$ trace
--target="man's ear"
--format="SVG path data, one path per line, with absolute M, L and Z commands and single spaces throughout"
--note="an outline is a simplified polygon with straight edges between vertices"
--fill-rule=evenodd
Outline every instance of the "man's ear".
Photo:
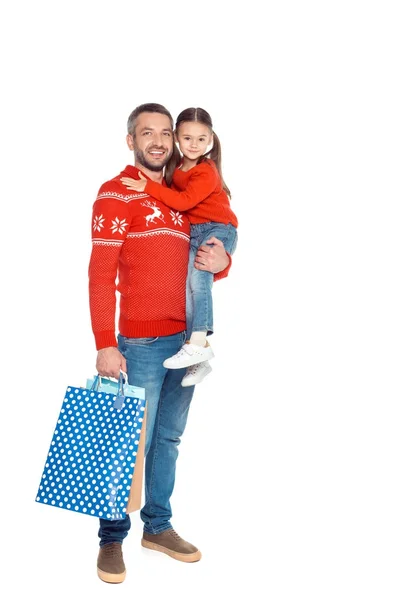
M 133 151 L 134 149 L 134 145 L 133 136 L 131 134 L 127 134 L 126 139 L 127 144 L 129 149 Z

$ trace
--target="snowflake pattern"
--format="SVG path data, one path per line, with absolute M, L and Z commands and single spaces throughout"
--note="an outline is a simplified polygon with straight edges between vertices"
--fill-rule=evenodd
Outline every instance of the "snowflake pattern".
M 93 230 L 96 231 L 96 230 L 100 232 L 102 228 L 104 228 L 103 222 L 104 224 L 105 219 L 102 214 L 99 216 L 95 216 L 94 219 L 93 226 Z
M 183 216 L 178 212 L 179 211 L 175 212 L 171 210 L 170 213 L 173 223 L 176 225 L 182 226 L 183 222 Z
M 115 220 L 112 220 L 112 223 L 111 230 L 113 234 L 118 232 L 118 233 L 122 234 L 124 233 L 127 226 L 128 226 L 128 221 L 127 223 L 126 219 L 119 220 L 119 218 L 115 216 Z

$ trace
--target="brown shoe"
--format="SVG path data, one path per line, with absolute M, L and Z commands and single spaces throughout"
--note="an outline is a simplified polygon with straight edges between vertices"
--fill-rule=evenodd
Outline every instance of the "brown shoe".
M 99 578 L 103 581 L 109 583 L 120 583 L 124 581 L 126 574 L 122 551 L 122 544 L 117 542 L 106 544 L 100 547 L 97 563 L 97 570 Z
M 201 560 L 201 553 L 195 546 L 184 540 L 176 533 L 174 529 L 169 529 L 159 534 L 149 534 L 144 531 L 141 543 L 143 547 L 153 550 L 159 551 L 167 554 L 174 559 L 185 562 L 195 562 Z

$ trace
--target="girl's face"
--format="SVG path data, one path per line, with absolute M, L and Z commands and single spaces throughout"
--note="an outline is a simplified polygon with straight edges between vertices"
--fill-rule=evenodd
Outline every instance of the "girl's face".
M 176 139 L 183 155 L 190 161 L 195 161 L 207 152 L 208 147 L 213 143 L 213 138 L 212 131 L 206 125 L 196 122 L 185 122 L 180 125 L 176 134 Z

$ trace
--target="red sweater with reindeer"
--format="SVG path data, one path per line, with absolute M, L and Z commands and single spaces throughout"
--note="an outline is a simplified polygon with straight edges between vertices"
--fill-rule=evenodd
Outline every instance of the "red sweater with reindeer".
M 92 250 L 89 267 L 89 293 L 91 320 L 97 349 L 117 345 L 115 331 L 116 309 L 116 291 L 120 292 L 119 321 L 118 327 L 121 334 L 127 337 L 147 337 L 171 335 L 183 331 L 186 326 L 185 309 L 186 281 L 189 251 L 190 227 L 188 219 L 178 211 L 169 208 L 160 201 L 150 197 L 148 191 L 140 193 L 129 191 L 120 180 L 121 176 L 139 179 L 137 168 L 129 165 L 118 176 L 102 185 L 93 206 L 92 233 Z M 216 275 L 215 279 L 226 277 L 230 264 L 224 271 Z

